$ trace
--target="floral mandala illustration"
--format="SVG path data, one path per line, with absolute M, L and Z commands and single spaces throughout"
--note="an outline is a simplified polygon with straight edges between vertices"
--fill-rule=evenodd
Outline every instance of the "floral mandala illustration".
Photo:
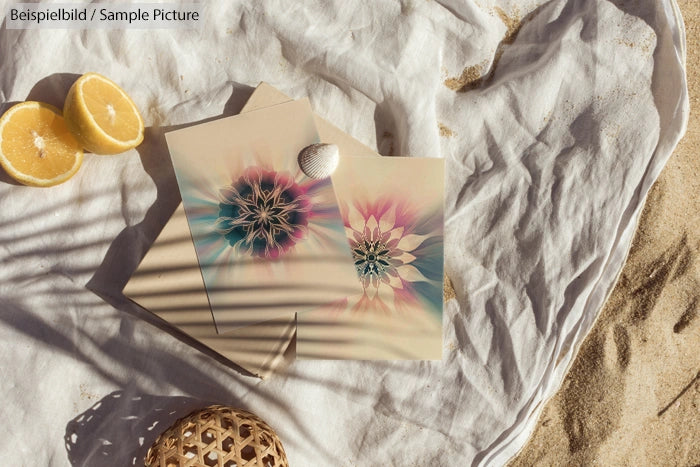
M 223 235 L 230 246 L 257 257 L 276 258 L 288 251 L 298 242 L 306 236 L 311 203 L 304 191 L 295 181 L 291 174 L 266 170 L 255 166 L 246 168 L 241 176 L 229 186 L 220 190 L 219 211 L 216 223 L 216 231 Z
M 442 303 L 442 215 L 432 213 L 421 216 L 419 212 L 404 203 L 387 199 L 377 202 L 344 206 L 343 216 L 356 270 L 363 289 L 363 296 L 352 306 L 353 311 L 381 310 L 388 313 L 394 310 L 403 311 L 416 306 L 441 309 Z
M 383 279 L 393 267 L 389 262 L 391 260 L 390 251 L 386 244 L 380 240 L 382 236 L 381 231 L 377 231 L 377 236 L 368 238 L 364 236 L 361 241 L 351 240 L 352 253 L 356 268 L 365 288 L 372 278 Z

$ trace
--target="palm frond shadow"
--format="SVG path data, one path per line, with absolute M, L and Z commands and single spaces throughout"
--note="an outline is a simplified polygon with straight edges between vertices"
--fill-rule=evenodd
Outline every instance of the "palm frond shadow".
M 238 113 L 254 89 L 234 84 L 234 91 L 228 101 L 221 116 L 184 125 L 147 128 L 144 142 L 138 149 L 144 168 L 154 181 L 157 191 L 156 200 L 148 210 L 142 222 L 126 228 L 112 241 L 102 262 L 86 285 L 90 290 L 117 309 L 147 322 L 165 331 L 198 350 L 202 361 L 211 366 L 207 358 L 214 359 L 220 368 L 232 369 L 243 376 L 253 376 L 250 372 L 233 363 L 124 297 L 122 290 L 131 277 L 137 266 L 181 201 L 164 136 L 165 132 Z M 151 347 L 145 348 L 126 343 L 123 338 L 115 338 L 102 346 L 103 351 L 119 361 L 120 355 L 142 352 L 145 360 L 156 361 L 166 368 L 179 368 L 178 375 L 185 369 L 189 377 L 168 382 L 186 394 L 209 394 L 209 399 L 221 403 L 232 396 L 232 388 L 218 381 L 227 378 L 226 371 L 215 377 L 205 373 L 178 355 Z M 253 391 L 292 425 L 297 432 L 311 436 L 307 429 L 294 415 L 291 409 L 268 394 L 257 385 L 259 381 L 237 378 L 234 387 L 248 391 Z M 324 447 L 317 443 L 316 448 L 330 456 Z M 119 381 L 119 387 L 130 386 L 126 381 Z M 93 435 L 91 440 L 96 447 L 98 438 Z M 132 371 L 142 371 L 137 367 L 132 367 Z
M 171 399 L 154 396 L 142 398 L 135 413 L 144 414 L 182 403 L 188 409 L 205 401 L 241 406 L 235 395 L 255 391 L 257 399 L 288 422 L 297 432 L 311 436 L 289 408 L 262 390 L 255 390 L 259 380 L 247 378 L 230 379 L 231 369 L 248 377 L 250 373 L 213 353 L 186 336 L 178 336 L 201 352 L 187 356 L 153 345 L 134 336 L 140 333 L 136 317 L 158 325 L 154 316 L 140 309 L 121 295 L 122 288 L 180 201 L 179 195 L 163 134 L 178 127 L 152 127 L 147 129 L 145 141 L 139 150 L 143 165 L 157 187 L 157 198 L 140 224 L 125 228 L 113 241 L 103 234 L 82 245 L 75 234 L 112 219 L 120 219 L 121 212 L 97 213 L 87 211 L 72 219 L 58 219 L 39 231 L 32 228 L 42 219 L 67 206 L 114 195 L 108 190 L 76 194 L 74 199 L 53 200 L 49 197 L 42 204 L 30 203 L 23 215 L 2 223 L 3 268 L 0 274 L 10 287 L 3 287 L 3 296 L 0 300 L 0 323 L 25 336 L 36 346 L 51 349 L 79 362 L 98 378 L 131 394 L 148 394 L 150 389 L 166 384 L 191 398 Z M 69 458 L 74 465 L 130 465 L 134 459 L 104 460 L 95 458 L 105 449 L 103 439 L 120 442 L 124 439 L 149 439 L 149 427 L 114 424 L 114 417 L 123 406 L 114 403 L 113 393 L 90 410 L 104 412 L 103 430 L 85 429 L 80 432 L 80 447 L 73 445 L 73 435 L 83 421 L 95 421 L 95 412 L 68 422 L 66 446 Z M 115 316 L 119 324 L 119 333 L 104 341 L 96 338 L 85 327 L 76 325 L 75 316 L 92 325 L 111 313 L 101 300 L 90 300 L 90 296 L 101 297 L 123 313 Z M 57 75 L 45 78 L 29 97 L 46 101 L 59 88 L 69 87 L 77 76 Z M 253 88 L 232 83 L 234 90 L 221 116 L 234 115 L 250 96 Z M 62 260 L 71 254 L 98 249 L 107 245 L 107 253 L 99 265 Z M 20 263 L 45 259 L 48 266 L 45 274 L 56 279 L 47 283 Z M 32 299 L 25 300 L 20 293 L 13 293 L 11 284 L 37 283 Z M 40 239 L 48 235 L 66 237 L 66 242 L 41 244 Z M 81 277 L 92 273 L 87 285 L 96 295 L 80 287 Z M 66 297 L 67 308 L 54 305 Z M 168 375 L 167 368 L 177 369 L 177 375 Z M 139 457 L 143 451 L 139 445 L 135 457 Z
M 91 290 L 113 296 L 122 290 L 135 270 L 145 253 L 152 244 L 181 201 L 176 179 L 165 139 L 165 133 L 188 126 L 204 123 L 238 113 L 255 88 L 232 83 L 234 89 L 224 108 L 222 115 L 187 124 L 146 128 L 143 142 L 137 149 L 144 168 L 155 184 L 157 193 L 156 200 L 148 210 L 143 220 L 139 224 L 125 228 L 112 242 L 101 264 L 86 286 Z
M 317 452 L 332 460 L 335 456 L 318 442 L 299 418 L 290 402 L 281 399 L 257 379 L 231 376 L 252 376 L 248 372 L 124 297 L 122 289 L 181 201 L 163 133 L 177 127 L 150 127 L 139 151 L 142 163 L 156 185 L 157 198 L 140 223 L 124 228 L 112 241 L 106 234 L 82 243 L 78 238 L 59 244 L 37 245 L 37 240 L 48 233 L 67 235 L 88 230 L 90 225 L 121 218 L 118 210 L 98 213 L 85 211 L 81 216 L 46 225 L 42 232 L 30 229 L 38 219 L 61 209 L 63 203 L 95 201 L 113 194 L 108 190 L 80 194 L 75 200 L 49 200 L 41 205 L 30 205 L 24 216 L 1 223 L 3 254 L 11 264 L 1 274 L 9 285 L 38 280 L 36 272 L 20 267 L 21 262 L 44 257 L 49 265 L 47 274 L 62 278 L 36 290 L 39 306 L 12 293 L 0 299 L 0 323 L 30 338 L 34 345 L 48 347 L 81 363 L 99 378 L 124 391 L 122 397 L 141 397 L 144 403 L 135 399 L 125 402 L 112 393 L 91 409 L 68 423 L 66 430 L 66 447 L 68 456 L 73 465 L 127 465 L 144 452 L 141 444 L 129 451 L 133 458 L 110 459 L 104 462 L 97 456 L 106 449 L 103 440 L 155 439 L 151 424 L 110 424 L 106 419 L 122 410 L 142 414 L 146 420 L 151 411 L 167 415 L 158 426 L 183 415 L 184 411 L 207 402 L 240 405 L 241 394 L 254 393 L 256 400 L 279 419 L 279 424 L 307 439 Z M 356 399 L 371 400 L 370 389 L 365 385 L 359 387 L 353 382 L 310 377 L 291 368 L 286 377 L 353 394 Z M 144 337 L 139 321 L 146 321 L 197 350 L 193 355 L 149 343 Z M 119 322 L 119 333 L 105 340 L 96 338 L 89 330 L 90 326 L 106 317 Z M 104 247 L 108 250 L 99 265 L 61 261 L 67 256 L 79 254 L 81 249 L 93 251 Z M 223 116 L 236 113 L 253 90 L 239 87 L 232 95 Z M 170 398 L 148 395 L 157 387 L 165 385 L 189 397 Z M 378 361 L 374 366 L 377 373 L 384 372 L 393 365 Z M 296 350 L 293 339 L 284 358 L 292 359 Z M 70 308 L 55 307 L 56 299 L 63 300 Z M 259 340 L 277 340 L 276 335 L 255 337 Z M 94 293 L 84 290 L 82 277 L 90 277 L 85 286 Z M 18 225 L 27 234 L 12 233 Z M 87 322 L 88 326 L 76 324 L 76 317 Z M 410 364 L 397 370 L 410 372 Z M 177 369 L 176 374 L 168 375 L 168 369 Z M 60 76 L 63 87 L 69 81 Z M 176 407 L 175 413 L 166 409 Z

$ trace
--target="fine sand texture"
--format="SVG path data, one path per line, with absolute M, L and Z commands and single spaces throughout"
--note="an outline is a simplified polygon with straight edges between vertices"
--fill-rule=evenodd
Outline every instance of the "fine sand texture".
M 687 36 L 687 61 L 691 111 L 687 133 L 649 194 L 627 262 L 616 286 L 593 328 L 584 341 L 559 391 L 545 406 L 532 436 L 518 456 L 511 461 L 510 466 L 598 465 L 608 466 L 695 466 L 700 464 L 700 116 L 700 2 L 696 0 L 680 0 Z

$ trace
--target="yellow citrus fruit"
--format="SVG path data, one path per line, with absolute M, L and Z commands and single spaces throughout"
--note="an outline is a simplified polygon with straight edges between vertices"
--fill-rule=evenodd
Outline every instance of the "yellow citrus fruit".
M 58 109 L 48 104 L 32 101 L 15 104 L 0 117 L 0 164 L 11 177 L 26 185 L 47 187 L 59 184 L 71 178 L 80 167 L 83 159 L 83 151 L 80 145 L 72 135 Z
M 67 124 L 80 144 L 87 150 L 96 154 L 117 154 L 133 148 L 142 143 L 144 132 L 144 125 L 143 120 L 133 100 L 115 83 L 102 75 L 95 73 L 86 73 L 75 82 L 70 89 L 64 105 L 63 114 Z

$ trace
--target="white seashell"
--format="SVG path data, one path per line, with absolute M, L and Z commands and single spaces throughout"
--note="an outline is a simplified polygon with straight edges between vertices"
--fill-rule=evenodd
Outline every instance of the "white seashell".
M 299 165 L 304 174 L 313 179 L 323 179 L 330 176 L 334 172 L 338 165 L 340 159 L 338 146 L 334 144 L 317 143 L 306 147 L 299 153 L 298 160 Z

